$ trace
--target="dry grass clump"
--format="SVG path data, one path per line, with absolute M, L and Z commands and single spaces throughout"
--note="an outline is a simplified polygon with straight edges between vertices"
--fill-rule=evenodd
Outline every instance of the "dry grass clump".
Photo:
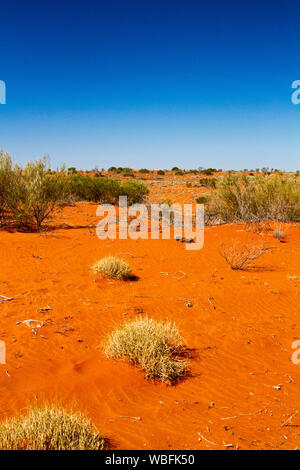
M 115 330 L 108 338 L 105 348 L 105 353 L 108 358 L 127 358 L 133 364 L 139 364 L 144 371 L 146 379 L 159 380 L 168 384 L 178 382 L 183 376 L 187 374 L 189 369 L 188 362 L 182 358 L 183 353 L 182 344 L 182 339 L 173 323 L 169 322 L 158 322 L 146 317 L 124 323 L 121 327 Z
M 27 415 L 14 417 L 6 420 L 0 424 L 0 450 L 103 450 L 107 448 L 106 440 L 102 437 L 92 425 L 89 420 L 80 413 L 68 412 L 59 406 L 49 405 L 41 407 L 34 407 L 30 409 Z
M 96 262 L 92 267 L 93 273 L 96 274 L 101 274 L 108 278 L 112 279 L 123 280 L 129 279 L 132 273 L 132 269 L 131 269 L 130 265 L 123 260 L 113 256 L 109 256 L 104 258 L 103 258 Z
M 273 237 L 277 239 L 277 240 L 281 242 L 286 236 L 286 234 L 281 227 L 281 226 L 277 227 L 276 227 L 273 232 Z
M 260 245 L 256 245 L 251 243 L 245 243 L 235 242 L 234 244 L 227 247 L 223 244 L 220 247 L 220 253 L 233 270 L 246 270 L 250 269 L 254 267 L 253 262 L 254 261 L 259 258 L 267 252 L 271 248 Z

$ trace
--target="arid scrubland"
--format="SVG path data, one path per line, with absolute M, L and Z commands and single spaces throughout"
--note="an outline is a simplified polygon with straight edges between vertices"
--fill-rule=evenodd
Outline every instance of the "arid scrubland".
M 73 168 L 48 171 L 45 161 L 31 162 L 23 168 L 14 165 L 8 155 L 0 154 L 0 193 L 2 265 L 0 300 L 1 340 L 6 342 L 7 356 L 6 364 L 0 366 L 0 449 L 104 449 L 112 438 L 116 447 L 124 449 L 217 448 L 296 448 L 300 441 L 297 433 L 300 371 L 291 361 L 291 343 L 299 337 L 297 323 L 299 315 L 300 203 L 300 175 L 264 171 L 227 173 L 213 169 L 186 171 L 176 167 L 171 171 L 112 167 L 107 171 L 80 172 Z M 204 249 L 189 253 L 175 240 L 99 240 L 96 235 L 96 209 L 99 202 L 116 204 L 120 195 L 126 195 L 129 202 L 163 202 L 171 207 L 173 203 L 204 202 L 207 222 Z M 84 416 L 68 410 L 73 399 Z M 37 401 L 42 405 L 25 413 L 26 406 Z M 61 399 L 65 407 L 43 404 L 56 402 Z M 197 352 L 187 359 L 186 347 Z

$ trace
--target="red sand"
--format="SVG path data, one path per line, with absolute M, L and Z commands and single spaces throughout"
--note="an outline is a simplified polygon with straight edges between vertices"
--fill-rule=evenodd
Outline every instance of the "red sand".
M 287 243 L 278 243 L 269 231 L 262 235 L 251 234 L 238 225 L 206 228 L 204 248 L 200 251 L 186 251 L 183 244 L 173 240 L 161 241 L 130 240 L 100 241 L 95 234 L 95 229 L 85 228 L 96 220 L 96 204 L 79 203 L 64 210 L 61 219 L 74 227 L 34 234 L 0 232 L 1 261 L 0 294 L 16 298 L 0 303 L 0 338 L 7 343 L 7 365 L 0 365 L 0 411 L 2 419 L 24 411 L 29 404 L 38 400 L 58 401 L 86 412 L 100 431 L 111 440 L 111 445 L 118 449 L 222 449 L 226 448 L 253 449 L 294 449 L 300 445 L 300 413 L 282 426 L 290 416 L 298 411 L 299 399 L 300 367 L 291 362 L 293 340 L 299 339 L 300 251 L 300 226 L 289 227 Z M 160 320 L 169 319 L 175 322 L 189 348 L 195 348 L 195 358 L 191 359 L 192 377 L 173 387 L 146 381 L 141 370 L 124 362 L 105 360 L 101 346 L 106 336 L 117 325 L 142 313 Z M 218 252 L 219 243 L 250 238 L 276 247 L 259 261 L 258 265 L 268 265 L 264 269 L 251 272 L 232 271 Z M 94 261 L 108 254 L 113 254 L 129 261 L 139 279 L 136 283 L 104 280 L 92 274 L 89 268 Z M 15 324 L 28 318 L 46 322 L 35 334 L 24 324 Z M 190 301 L 193 307 L 185 306 Z

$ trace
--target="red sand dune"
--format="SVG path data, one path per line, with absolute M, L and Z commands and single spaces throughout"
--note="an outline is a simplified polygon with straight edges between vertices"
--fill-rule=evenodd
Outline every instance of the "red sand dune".
M 0 365 L 0 418 L 24 412 L 29 403 L 37 401 L 60 401 L 85 412 L 116 449 L 225 449 L 295 449 L 300 445 L 300 427 L 299 399 L 300 367 L 291 362 L 293 340 L 300 339 L 299 323 L 300 275 L 300 227 L 289 226 L 287 243 L 278 243 L 269 231 L 261 235 L 248 232 L 239 225 L 206 228 L 204 248 L 200 251 L 186 251 L 183 244 L 173 241 L 118 240 L 100 241 L 95 234 L 95 229 L 85 228 L 96 220 L 96 204 L 79 203 L 64 210 L 59 219 L 73 226 L 37 234 L 0 232 L 1 265 L 0 294 L 15 298 L 0 304 L 0 338 L 7 343 L 7 365 Z M 169 319 L 175 322 L 188 348 L 194 348 L 196 357 L 191 359 L 192 377 L 173 387 L 146 381 L 141 370 L 121 361 L 109 361 L 103 356 L 102 345 L 107 334 L 117 325 L 142 313 L 159 320 Z M 232 271 L 218 252 L 220 241 L 244 240 L 249 238 L 272 245 L 274 249 L 257 262 L 265 269 L 250 272 Z M 113 254 L 129 261 L 139 279 L 136 283 L 104 280 L 92 274 L 90 267 L 93 262 L 108 254 Z M 15 324 L 28 319 L 40 320 L 45 325 L 36 329 L 36 336 L 26 324 Z M 185 306 L 192 301 L 193 307 Z

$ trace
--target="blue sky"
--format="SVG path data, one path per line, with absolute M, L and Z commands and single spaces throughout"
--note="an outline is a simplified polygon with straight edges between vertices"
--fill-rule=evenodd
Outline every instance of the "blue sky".
M 287 169 L 300 169 L 300 106 L 291 104 L 292 82 L 300 78 L 300 2 L 286 3 L 280 0 L 225 1 L 167 0 L 138 1 L 64 0 L 47 2 L 12 0 L 1 4 L 0 79 L 7 83 L 7 105 L 0 105 L 0 147 L 9 152 L 20 163 L 49 154 L 52 167 L 63 163 L 83 169 L 113 166 L 168 168 L 176 165 L 182 168 L 210 167 L 243 169 L 266 166 Z

